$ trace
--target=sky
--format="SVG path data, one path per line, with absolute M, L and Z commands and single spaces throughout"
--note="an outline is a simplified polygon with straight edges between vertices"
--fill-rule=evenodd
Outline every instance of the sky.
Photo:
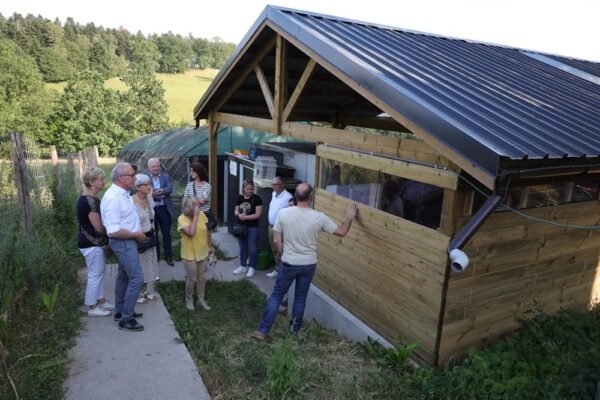
M 109 28 L 124 28 L 133 33 L 141 31 L 145 34 L 172 32 L 178 34 L 210 39 L 217 36 L 229 42 L 239 43 L 268 3 L 275 5 L 411 30 L 516 47 L 600 62 L 600 0 L 365 0 L 297 0 L 293 1 L 279 0 L 266 1 L 260 0 L 165 0 L 0 0 L 0 13 L 6 18 L 14 13 L 39 15 L 52 20 L 58 18 L 63 24 L 67 17 L 73 17 L 76 22 L 83 24 L 91 22 Z

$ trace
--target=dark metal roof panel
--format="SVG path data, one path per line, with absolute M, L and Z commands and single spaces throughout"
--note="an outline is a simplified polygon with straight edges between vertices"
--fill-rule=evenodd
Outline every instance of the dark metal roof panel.
M 518 49 L 407 31 L 395 28 L 300 11 L 268 6 L 254 26 L 267 22 L 268 26 L 282 34 L 303 50 L 318 55 L 336 75 L 340 73 L 360 86 L 359 90 L 377 98 L 424 131 L 495 177 L 501 156 L 511 159 L 600 156 L 600 86 L 535 59 Z
M 466 135 L 497 154 L 511 158 L 573 157 L 600 154 L 600 87 L 530 58 L 517 49 L 439 37 L 286 10 L 278 10 L 277 22 L 284 22 L 281 27 L 302 40 L 308 35 L 319 39 L 303 43 L 312 45 L 311 50 L 320 53 L 338 68 L 350 74 L 356 82 L 376 93 L 377 97 L 393 105 L 402 114 L 407 114 L 404 102 L 411 99 L 418 108 L 413 114 L 414 122 L 427 126 L 427 119 L 435 115 L 461 132 L 455 137 L 447 137 L 450 142 L 462 140 L 460 136 Z M 332 47 L 337 49 L 338 57 L 328 52 Z M 395 93 L 402 101 L 394 101 Z M 440 133 L 428 130 L 434 136 Z

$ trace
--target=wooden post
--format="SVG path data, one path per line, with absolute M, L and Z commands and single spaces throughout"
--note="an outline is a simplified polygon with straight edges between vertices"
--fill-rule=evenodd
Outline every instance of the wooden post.
M 209 181 L 212 187 L 211 192 L 211 208 L 215 219 L 218 215 L 218 185 L 217 156 L 218 158 L 217 149 L 217 143 L 218 139 L 217 136 L 219 124 L 215 120 L 212 110 L 209 114 L 208 122 L 209 128 L 208 132 L 209 144 Z
M 83 153 L 84 152 L 81 151 L 77 152 L 77 160 L 74 166 L 74 183 L 75 187 L 80 188 L 82 184 L 83 166 Z
M 99 163 L 99 153 L 97 145 L 94 145 L 92 149 L 91 166 L 97 167 Z
M 29 177 L 27 171 L 24 152 L 20 134 L 16 132 L 9 132 L 15 179 L 17 188 L 19 207 L 23 209 L 23 217 L 22 224 L 25 231 L 31 237 L 33 230 L 32 211 L 29 188 Z
M 287 99 L 287 79 L 286 56 L 286 40 L 281 36 L 277 34 L 276 45 L 275 68 L 275 84 L 274 93 L 273 116 L 273 121 L 274 125 L 273 130 L 276 135 L 281 135 L 282 116 Z
M 56 193 L 60 193 L 62 189 L 62 179 L 60 170 L 60 166 L 57 153 L 56 146 L 52 145 L 51 144 L 50 149 L 50 150 L 53 168 L 53 172 L 56 180 Z

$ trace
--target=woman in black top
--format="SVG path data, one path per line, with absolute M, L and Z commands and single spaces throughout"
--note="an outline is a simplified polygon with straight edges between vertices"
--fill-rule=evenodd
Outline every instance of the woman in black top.
M 240 249 L 240 266 L 233 271 L 234 274 L 241 274 L 245 273 L 248 278 L 254 277 L 257 254 L 257 249 L 259 230 L 259 219 L 262 213 L 263 204 L 261 198 L 254 194 L 254 183 L 251 181 L 244 181 L 242 190 L 243 194 L 239 195 L 237 199 L 234 214 L 239 219 L 240 223 L 247 225 L 247 234 L 243 237 L 238 237 L 238 241 Z
M 96 167 L 90 167 L 85 172 L 83 176 L 84 189 L 77 202 L 76 208 L 79 225 L 78 246 L 85 259 L 88 270 L 88 276 L 85 297 L 85 304 L 89 306 L 88 316 L 93 317 L 110 316 L 114 306 L 105 300 L 104 278 L 105 274 L 105 262 L 104 247 L 109 243 L 100 215 L 100 200 L 97 195 L 105 187 L 104 172 Z

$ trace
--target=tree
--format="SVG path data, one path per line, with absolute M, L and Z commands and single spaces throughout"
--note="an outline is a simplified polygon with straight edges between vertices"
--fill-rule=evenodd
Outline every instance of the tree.
M 130 68 L 140 71 L 147 71 L 154 73 L 158 68 L 161 55 L 155 42 L 147 40 L 143 38 L 141 39 L 137 38 L 131 41 L 130 60 Z
M 29 56 L 11 40 L 0 38 L 0 134 L 5 135 L 10 131 L 18 131 L 39 140 L 47 137 L 48 133 L 45 124 L 45 120 L 50 113 L 53 103 L 53 98 L 51 94 L 44 90 L 44 82 L 33 58 Z
M 122 127 L 123 111 L 126 103 L 118 92 L 104 87 L 104 79 L 100 73 L 88 70 L 78 74 L 74 79 L 68 83 L 58 103 L 56 110 L 49 119 L 49 123 L 54 136 L 54 142 L 63 149 L 69 151 L 77 151 L 97 144 L 101 155 L 115 155 L 122 146 L 134 138 L 134 133 L 126 130 Z
M 159 61 L 159 68 L 158 72 L 169 73 L 181 73 L 187 71 L 190 67 L 192 56 L 192 51 L 188 42 L 179 35 L 175 35 L 169 32 L 168 34 L 164 34 L 156 38 L 155 41 L 161 54 L 161 57 Z
M 160 81 L 155 77 L 154 73 L 148 70 L 134 70 L 126 74 L 123 80 L 129 88 L 125 96 L 128 106 L 128 111 L 125 119 L 124 126 L 129 132 L 135 132 L 135 136 L 148 133 L 160 131 L 168 128 L 168 107 L 164 97 L 165 91 Z
M 212 55 L 213 61 L 212 68 L 220 69 L 225 63 L 229 57 L 233 52 L 235 48 L 234 44 L 225 42 L 219 37 L 214 37 L 211 42 Z

